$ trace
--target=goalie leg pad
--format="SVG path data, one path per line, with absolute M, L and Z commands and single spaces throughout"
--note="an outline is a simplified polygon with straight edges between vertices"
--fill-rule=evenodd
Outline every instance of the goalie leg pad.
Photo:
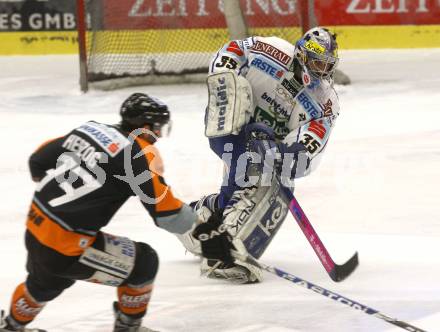
M 270 186 L 261 186 L 250 189 L 239 190 L 234 194 L 224 212 L 224 223 L 228 226 L 228 231 L 233 237 L 242 241 L 249 254 L 256 258 L 260 258 L 273 238 L 283 222 L 288 212 L 288 207 L 283 198 L 279 181 L 274 177 Z

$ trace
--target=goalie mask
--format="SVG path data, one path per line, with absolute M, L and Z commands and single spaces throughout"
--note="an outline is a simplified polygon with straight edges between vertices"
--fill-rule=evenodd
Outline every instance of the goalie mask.
M 313 79 L 331 78 L 335 71 L 339 60 L 337 51 L 338 47 L 336 40 L 336 36 L 327 29 L 318 27 L 307 31 L 301 39 L 296 42 L 295 56 L 301 65 L 304 73 L 309 75 Z

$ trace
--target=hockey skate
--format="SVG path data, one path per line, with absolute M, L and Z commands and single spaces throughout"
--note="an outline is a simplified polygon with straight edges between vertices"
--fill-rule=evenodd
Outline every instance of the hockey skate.
M 245 263 L 240 262 L 227 264 L 218 260 L 210 259 L 203 259 L 201 263 L 201 274 L 207 276 L 208 278 L 215 279 L 225 280 L 232 283 L 237 284 L 248 284 L 257 283 L 262 281 L 262 275 L 261 270 L 258 269 Z
M 10 318 L 9 317 L 5 317 L 3 309 L 0 314 L 0 332 L 48 332 L 46 331 L 47 330 L 26 328 L 26 327 L 19 324 Z
M 115 322 L 113 332 L 159 332 L 142 326 L 141 327 L 142 319 L 143 318 L 135 319 L 124 314 L 119 310 L 117 302 L 113 302 L 113 307 L 115 318 Z

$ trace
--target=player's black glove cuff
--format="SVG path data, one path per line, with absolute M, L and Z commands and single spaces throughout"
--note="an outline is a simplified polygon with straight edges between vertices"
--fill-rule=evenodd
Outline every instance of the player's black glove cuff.
M 231 255 L 231 250 L 233 246 L 226 231 L 226 227 L 222 222 L 222 215 L 220 212 L 216 212 L 209 218 L 207 222 L 199 224 L 193 231 L 193 236 L 199 240 L 201 244 L 202 253 L 203 257 L 210 259 L 216 259 L 226 263 L 232 263 L 233 259 Z

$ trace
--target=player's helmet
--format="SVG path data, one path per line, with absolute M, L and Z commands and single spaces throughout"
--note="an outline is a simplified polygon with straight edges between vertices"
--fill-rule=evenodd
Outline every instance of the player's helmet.
M 296 42 L 295 56 L 303 68 L 303 71 L 314 78 L 328 78 L 332 76 L 337 66 L 339 60 L 338 55 L 338 46 L 336 40 L 336 35 L 331 33 L 328 29 L 319 27 L 308 30 L 301 39 Z
M 170 113 L 166 104 L 159 100 L 142 93 L 134 93 L 125 100 L 121 106 L 120 112 L 123 127 L 134 129 L 144 127 L 145 125 L 149 125 L 152 131 L 156 133 L 161 133 L 163 127 L 167 125 L 169 133 L 171 126 L 170 117 Z

